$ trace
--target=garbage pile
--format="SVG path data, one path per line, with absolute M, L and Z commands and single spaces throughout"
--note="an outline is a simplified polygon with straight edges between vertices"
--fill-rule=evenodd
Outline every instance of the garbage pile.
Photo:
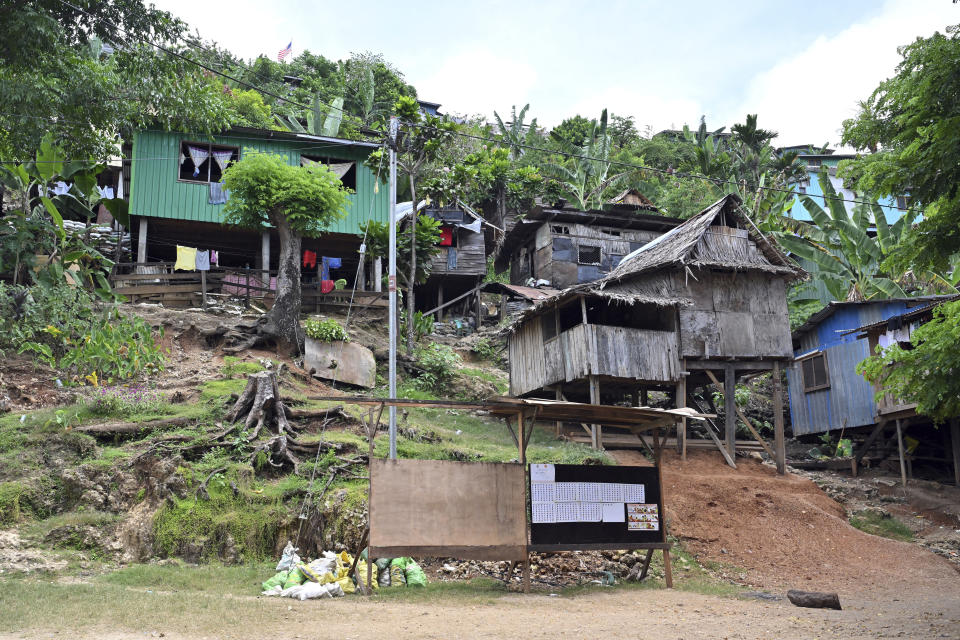
M 262 595 L 295 598 L 301 600 L 330 597 L 339 597 L 356 592 L 359 586 L 365 585 L 368 567 L 366 549 L 362 552 L 352 576 L 350 572 L 355 559 L 345 551 L 338 554 L 330 551 L 323 551 L 320 557 L 304 564 L 292 544 L 288 541 L 276 569 L 277 573 L 273 577 L 262 583 Z M 384 587 L 399 586 L 425 586 L 427 582 L 426 574 L 412 558 L 380 558 L 370 565 L 372 579 L 371 586 L 374 590 Z

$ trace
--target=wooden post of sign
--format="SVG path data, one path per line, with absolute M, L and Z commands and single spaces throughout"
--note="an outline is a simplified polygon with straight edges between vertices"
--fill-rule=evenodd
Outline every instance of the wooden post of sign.
M 907 482 L 907 478 L 905 462 L 905 451 L 903 443 L 901 421 L 899 419 L 895 421 L 897 437 L 900 468 L 901 472 L 902 485 L 906 488 Z
M 773 395 L 774 431 L 774 445 L 777 473 L 781 475 L 785 475 L 785 446 L 783 394 L 781 376 L 781 365 L 779 361 L 774 361 L 772 376 L 773 378 Z
M 528 466 L 526 462 L 526 423 L 525 418 L 522 412 L 518 412 L 517 417 L 519 448 L 519 460 L 524 469 L 524 478 L 525 510 L 529 511 L 529 506 L 527 494 L 527 488 L 530 482 Z M 530 593 L 530 554 L 529 549 L 525 553 L 525 559 L 522 571 L 522 588 L 524 593 Z M 530 530 L 530 526 L 525 514 L 526 530 L 526 537 L 529 542 Z
M 735 384 L 736 376 L 734 367 L 731 365 L 726 365 L 724 372 L 724 402 L 725 424 L 724 432 L 727 450 L 729 455 L 734 458 L 736 453 L 735 449 L 736 433 L 736 413 Z
M 661 440 L 659 428 L 653 431 L 653 436 L 655 451 L 655 464 L 657 469 L 658 479 L 658 483 L 661 488 L 661 502 L 663 502 L 662 457 L 663 443 L 666 438 L 666 434 Z M 665 584 L 668 589 L 673 587 L 671 560 L 669 549 L 663 548 L 664 576 Z M 662 542 L 667 543 L 666 520 L 665 513 L 660 513 L 661 531 Z M 645 563 L 644 574 L 646 568 L 649 564 L 649 555 Z

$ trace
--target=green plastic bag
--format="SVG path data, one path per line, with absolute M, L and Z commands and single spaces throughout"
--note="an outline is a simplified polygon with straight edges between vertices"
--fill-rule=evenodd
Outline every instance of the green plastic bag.
M 283 585 L 284 590 L 285 590 L 294 586 L 298 586 L 302 584 L 306 581 L 306 578 L 298 567 L 290 571 Z
M 378 581 L 380 588 L 389 587 L 392 585 L 390 569 L 391 563 L 391 558 L 381 558 L 374 561 L 377 568 Z
M 406 564 L 405 571 L 405 577 L 407 586 L 425 587 L 427 583 L 427 579 L 426 575 L 420 566 L 416 562 L 411 559 L 407 559 L 410 561 Z
M 261 584 L 263 591 L 267 591 L 278 585 L 283 586 L 288 577 L 289 572 L 285 571 L 282 571 L 277 573 L 271 578 Z

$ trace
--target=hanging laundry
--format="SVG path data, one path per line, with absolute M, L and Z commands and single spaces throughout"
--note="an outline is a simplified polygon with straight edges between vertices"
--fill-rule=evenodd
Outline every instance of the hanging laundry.
M 439 246 L 452 246 L 453 240 L 453 228 L 449 226 L 443 226 L 440 230 L 440 237 Z
M 341 258 L 323 256 L 321 263 L 321 280 L 327 280 L 331 279 L 330 274 L 330 268 L 335 269 L 340 268 L 342 263 Z
M 229 197 L 229 190 L 224 189 L 223 182 L 209 182 L 209 194 L 208 203 L 214 205 L 226 204 Z
M 174 269 L 177 270 L 194 271 L 196 268 L 196 248 L 181 246 L 179 245 L 176 247 L 177 251 L 177 256 Z
M 215 265 L 219 264 L 218 263 L 218 255 L 216 250 L 211 250 L 210 253 L 210 264 Z
M 322 294 L 327 294 L 334 290 L 335 286 L 335 282 L 332 280 L 322 280 L 320 289 Z
M 202 271 L 208 271 L 210 268 L 210 252 L 205 250 L 196 252 L 195 265 L 197 270 Z
M 308 250 L 304 250 L 303 257 L 303 267 L 316 267 L 316 260 L 317 256 L 316 252 Z

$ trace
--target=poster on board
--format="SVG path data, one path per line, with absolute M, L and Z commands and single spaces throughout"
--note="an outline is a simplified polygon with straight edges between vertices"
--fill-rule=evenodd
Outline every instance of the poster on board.
M 605 546 L 615 549 L 630 548 L 631 544 L 663 542 L 665 537 L 661 521 L 662 497 L 657 467 L 531 464 L 530 483 L 531 511 L 531 548 L 535 550 L 539 544 L 546 547 L 577 549 L 578 545 Z

